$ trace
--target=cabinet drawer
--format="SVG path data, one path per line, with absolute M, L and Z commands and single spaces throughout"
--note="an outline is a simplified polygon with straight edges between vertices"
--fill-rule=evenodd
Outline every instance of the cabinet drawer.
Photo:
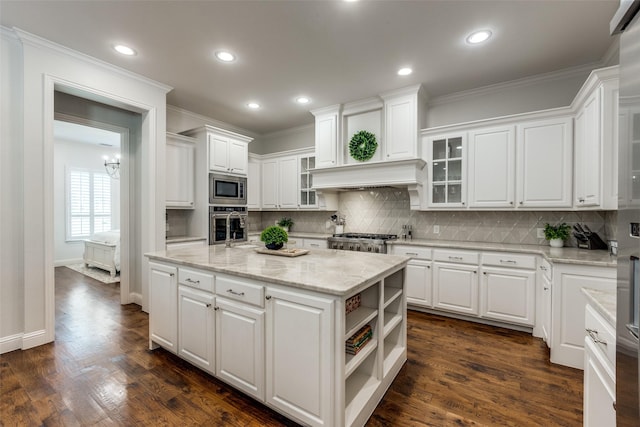
M 410 245 L 391 245 L 391 254 L 393 255 L 408 256 L 414 258 L 432 260 L 432 249 L 430 248 Z
M 482 264 L 487 265 L 531 269 L 536 269 L 536 257 L 532 255 L 517 254 L 509 253 L 488 252 L 482 254 Z
M 216 276 L 216 295 L 225 297 L 226 298 L 251 304 L 261 307 L 264 307 L 264 286 L 256 284 L 249 283 L 245 281 L 241 281 L 227 276 Z
M 615 331 L 611 325 L 587 303 L 585 314 L 585 328 L 587 336 L 604 355 L 613 368 L 615 367 L 616 351 Z
M 478 265 L 479 263 L 479 253 L 471 251 L 451 250 L 447 250 L 435 249 L 433 252 L 433 259 L 437 261 L 443 261 L 445 262 L 460 263 Z
M 210 292 L 214 292 L 214 277 L 212 273 L 202 272 L 204 271 L 193 270 L 186 268 L 179 268 L 178 275 L 178 283 Z

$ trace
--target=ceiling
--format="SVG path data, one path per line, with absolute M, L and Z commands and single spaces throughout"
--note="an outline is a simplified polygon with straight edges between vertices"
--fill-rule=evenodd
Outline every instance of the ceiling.
M 20 1 L 2 0 L 0 4 L 0 23 L 7 27 L 15 27 L 174 87 L 167 97 L 169 104 L 222 121 L 258 134 L 265 134 L 314 122 L 311 109 L 362 99 L 390 90 L 422 82 L 430 98 L 443 95 L 600 61 L 615 40 L 609 35 L 609 22 L 618 6 L 618 0 L 475 0 L 421 1 L 363 0 L 355 2 L 319 0 L 205 1 Z M 476 29 L 491 29 L 493 37 L 482 45 L 470 46 L 464 40 Z M 213 52 L 227 48 L 238 56 L 234 63 L 223 63 L 215 59 Z M 120 42 L 137 50 L 137 56 L 123 57 L 111 48 Z M 299 94 L 312 98 L 311 104 L 299 105 L 293 101 Z M 402 77 L 396 74 L 398 68 L 409 66 L 414 74 Z M 245 105 L 252 100 L 261 103 L 261 109 L 249 110 Z
M 105 149 L 113 149 L 120 150 L 121 142 L 121 135 L 118 133 L 98 128 L 83 125 L 66 121 L 54 120 L 54 139 L 60 140 L 84 143 L 105 147 Z

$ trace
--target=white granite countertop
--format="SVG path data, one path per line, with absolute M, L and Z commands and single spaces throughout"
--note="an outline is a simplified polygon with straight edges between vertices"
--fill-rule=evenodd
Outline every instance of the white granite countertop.
M 194 241 L 207 240 L 207 237 L 199 236 L 174 236 L 170 237 L 166 237 L 166 243 L 172 243 L 189 242 Z
M 615 291 L 605 291 L 586 288 L 582 288 L 582 292 L 585 294 L 590 305 L 598 312 L 615 328 L 616 326 L 616 301 L 617 299 Z
M 499 251 L 521 253 L 529 253 L 541 255 L 553 263 L 560 263 L 586 265 L 609 267 L 615 267 L 617 263 L 616 257 L 611 257 L 607 251 L 603 250 L 588 250 L 568 247 L 560 248 L 551 248 L 550 246 L 536 245 L 524 245 L 478 242 L 452 241 L 420 239 L 414 239 L 412 240 L 397 240 L 388 242 L 389 245 L 407 245 L 426 246 L 436 248 L 452 248 L 459 249 Z
M 346 296 L 359 291 L 386 276 L 396 269 L 405 266 L 410 257 L 321 249 L 310 250 L 308 254 L 296 257 L 287 257 L 256 253 L 254 248 L 225 248 L 223 244 L 201 248 L 185 248 L 144 254 L 152 260 L 165 261 L 180 265 L 203 269 L 287 286 L 341 296 Z

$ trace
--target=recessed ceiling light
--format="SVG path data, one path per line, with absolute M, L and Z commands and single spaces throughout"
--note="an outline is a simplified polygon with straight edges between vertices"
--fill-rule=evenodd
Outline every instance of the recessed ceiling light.
M 246 104 L 248 108 L 253 109 L 259 109 L 261 105 L 255 102 L 250 102 Z
M 473 33 L 467 37 L 466 41 L 470 44 L 476 44 L 481 43 L 489 39 L 492 35 L 491 31 L 487 30 L 482 30 Z
M 236 59 L 235 55 L 227 51 L 217 51 L 215 54 L 216 58 L 224 62 L 231 62 L 235 60 Z
M 310 98 L 309 98 L 305 96 L 298 96 L 300 97 L 296 98 L 296 102 L 300 104 L 307 104 L 311 102 Z
M 402 68 L 398 70 L 397 74 L 401 76 L 406 76 L 411 74 L 412 73 L 412 69 L 410 68 Z
M 136 51 L 133 49 L 127 46 L 119 44 L 120 45 L 116 45 L 113 47 L 118 53 L 129 56 L 133 56 L 136 55 Z

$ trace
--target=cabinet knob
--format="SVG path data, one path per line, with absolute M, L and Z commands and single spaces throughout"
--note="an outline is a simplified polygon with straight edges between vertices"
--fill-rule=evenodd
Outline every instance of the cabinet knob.
M 211 306 L 211 303 L 207 303 L 206 306 L 208 308 L 212 307 Z
M 427 265 L 427 269 L 430 269 L 431 268 L 430 264 L 428 267 Z
M 519 204 L 522 205 L 523 205 L 523 201 L 520 201 Z
M 550 287 L 543 287 L 543 291 L 544 289 L 545 291 L 550 289 L 548 288 Z
M 484 272 L 483 271 L 483 275 L 486 275 L 488 273 Z
M 508 202 L 511 204 L 509 205 L 513 205 L 514 204 L 513 201 Z
M 477 274 L 477 271 L 474 270 L 473 273 L 476 274 Z
M 266 295 L 265 298 L 266 300 L 270 300 L 272 297 L 270 295 Z
M 219 307 L 217 306 L 213 308 L 215 309 L 213 310 L 218 311 L 219 309 Z
M 462 202 L 463 207 L 465 204 L 465 202 Z

